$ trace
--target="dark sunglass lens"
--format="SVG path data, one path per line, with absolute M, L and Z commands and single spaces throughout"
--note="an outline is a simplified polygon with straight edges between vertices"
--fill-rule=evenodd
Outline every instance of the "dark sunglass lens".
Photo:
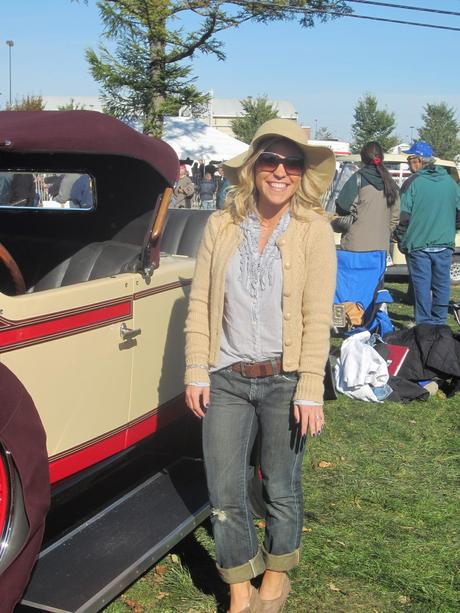
M 286 157 L 283 162 L 285 169 L 288 174 L 297 175 L 301 175 L 303 171 L 304 163 L 301 158 L 293 157 Z
M 278 166 L 280 162 L 280 158 L 272 153 L 268 153 L 264 152 L 258 158 L 257 162 L 260 169 L 266 171 L 273 171 Z

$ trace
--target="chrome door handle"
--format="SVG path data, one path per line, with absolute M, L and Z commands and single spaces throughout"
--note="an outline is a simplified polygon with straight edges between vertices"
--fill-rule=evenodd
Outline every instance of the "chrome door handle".
M 140 328 L 136 329 L 132 329 L 128 327 L 125 323 L 122 323 L 120 327 L 120 335 L 123 340 L 130 340 L 141 334 L 141 330 Z

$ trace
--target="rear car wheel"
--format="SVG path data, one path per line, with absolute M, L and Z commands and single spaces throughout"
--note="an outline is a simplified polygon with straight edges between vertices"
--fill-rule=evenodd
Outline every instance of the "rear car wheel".
M 460 257 L 458 257 L 454 256 L 452 262 L 450 270 L 450 275 L 451 285 L 460 285 Z
M 21 382 L 10 370 L 0 363 L 0 600 L 2 613 L 11 613 L 26 587 L 42 542 L 46 516 L 50 501 L 49 471 L 45 432 L 36 408 L 32 399 Z

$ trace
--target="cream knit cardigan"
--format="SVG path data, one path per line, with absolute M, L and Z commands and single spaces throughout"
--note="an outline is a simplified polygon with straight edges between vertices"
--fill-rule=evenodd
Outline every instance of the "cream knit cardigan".
M 281 254 L 283 269 L 283 370 L 288 371 L 299 371 L 299 379 L 294 399 L 307 399 L 322 403 L 324 390 L 323 381 L 325 364 L 328 357 L 333 298 L 336 278 L 336 256 L 332 230 L 327 219 L 315 212 L 306 210 L 301 220 L 292 217 L 286 231 L 276 240 Z M 218 366 L 224 304 L 225 279 L 227 267 L 242 239 L 242 231 L 228 211 L 216 211 L 208 220 L 197 257 L 196 266 L 191 289 L 188 313 L 185 327 L 186 339 L 186 384 L 198 381 L 209 382 L 208 368 Z

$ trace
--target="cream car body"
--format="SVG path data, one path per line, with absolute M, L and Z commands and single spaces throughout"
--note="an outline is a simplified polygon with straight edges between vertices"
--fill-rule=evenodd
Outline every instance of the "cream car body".
M 184 322 L 196 251 L 208 213 L 204 211 L 168 211 L 169 199 L 178 174 L 178 160 L 173 150 L 165 143 L 139 133 L 111 117 L 88 111 L 0 113 L 0 177 L 31 183 L 33 196 L 12 194 L 0 202 L 0 240 L 8 250 L 4 257 L 15 283 L 11 283 L 5 271 L 0 279 L 0 347 L 1 373 L 15 387 L 7 402 L 0 396 L 6 425 L 15 418 L 15 404 L 28 394 L 41 425 L 36 435 L 46 434 L 47 453 L 35 452 L 33 436 L 23 442 L 16 432 L 0 429 L 0 572 L 14 577 L 24 589 L 39 546 L 29 548 L 30 529 L 36 520 L 30 499 L 40 493 L 24 467 L 33 463 L 49 465 L 51 501 L 42 552 L 22 602 L 39 610 L 97 611 L 208 515 L 209 507 L 200 456 L 199 422 L 188 415 L 184 401 Z M 58 201 L 65 175 L 72 174 L 85 180 L 87 201 L 77 200 L 72 191 Z M 34 529 L 42 532 L 43 517 Z M 0 602 L 3 596 L 0 576 Z

